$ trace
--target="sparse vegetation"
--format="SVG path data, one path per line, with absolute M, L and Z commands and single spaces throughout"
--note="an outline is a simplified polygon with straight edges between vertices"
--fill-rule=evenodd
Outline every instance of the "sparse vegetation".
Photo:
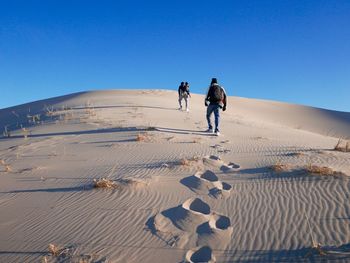
M 190 165 L 190 161 L 184 158 L 180 160 L 180 164 L 184 166 L 189 166 Z
M 30 131 L 24 127 L 21 129 L 25 140 L 26 138 L 27 140 L 29 133 L 30 135 Z
M 324 256 L 326 255 L 326 253 L 323 249 L 320 243 L 316 242 L 316 241 L 313 235 L 313 231 L 312 231 L 310 222 L 308 217 L 305 211 L 304 210 L 304 214 L 306 218 L 308 227 L 309 229 L 311 240 L 312 245 L 311 248 L 312 250 L 305 256 L 307 257 L 311 255 L 316 252 L 316 254 L 318 254 Z
M 0 163 L 4 168 L 5 169 L 4 172 L 12 172 L 13 171 L 12 167 L 3 160 L 1 158 Z
M 48 117 L 52 117 L 56 114 L 55 113 L 53 106 L 45 106 L 46 116 Z
M 9 138 L 11 137 L 11 133 L 10 130 L 9 130 L 7 125 L 5 126 L 4 127 L 3 136 Z
M 340 138 L 339 139 L 337 143 L 334 148 L 335 151 L 348 152 L 350 152 L 350 141 L 346 141 Z
M 12 172 L 13 171 L 10 165 L 5 165 L 5 171 L 8 172 Z
M 181 164 L 179 165 L 186 166 L 192 166 L 197 163 L 199 162 L 200 158 L 195 156 L 196 157 L 189 158 L 191 159 L 183 158 L 181 159 L 179 163 Z
M 136 138 L 136 141 L 141 142 L 150 142 L 151 140 L 151 136 L 147 133 L 139 133 Z
M 100 178 L 102 179 L 94 179 L 93 182 L 93 187 L 96 188 L 103 188 L 114 189 L 118 187 L 118 184 L 117 184 L 113 181 L 109 179 L 105 178 Z
M 270 167 L 270 169 L 277 173 L 289 171 L 291 169 L 290 165 L 286 164 L 282 164 L 278 162 L 278 163 L 275 164 Z
M 31 123 L 35 124 L 40 123 L 40 114 L 30 115 L 28 114 L 27 116 L 29 124 L 30 123 Z
M 98 258 L 97 254 L 91 254 L 93 255 L 85 254 L 79 254 L 77 253 L 78 251 L 76 247 L 72 246 L 66 247 L 62 247 L 51 243 L 50 245 L 49 243 L 48 249 L 49 255 L 45 256 L 42 258 L 41 262 L 45 263 L 52 262 L 69 262 L 86 263 L 101 262 L 105 262 L 105 259 L 98 259 Z
M 61 254 L 67 250 L 66 248 L 62 248 L 57 245 L 51 243 L 50 245 L 49 243 L 48 249 L 49 253 L 53 256 L 57 257 L 61 255 Z
M 306 167 L 294 166 L 288 164 L 284 164 L 278 163 L 271 166 L 270 167 L 271 170 L 278 173 L 292 171 L 296 171 L 304 173 L 317 175 L 332 176 L 340 176 L 345 175 L 344 173 L 337 171 L 336 171 L 329 167 L 325 166 L 312 165 L 312 164 L 307 165 Z
M 308 173 L 320 175 L 329 175 L 333 176 L 338 175 L 344 175 L 340 172 L 336 171 L 335 172 L 332 168 L 324 166 L 311 165 L 311 164 L 306 167 L 306 170 Z

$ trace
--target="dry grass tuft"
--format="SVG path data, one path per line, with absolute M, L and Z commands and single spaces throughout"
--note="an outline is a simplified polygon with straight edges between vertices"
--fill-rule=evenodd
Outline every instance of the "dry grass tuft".
M 290 165 L 286 164 L 277 163 L 273 165 L 269 168 L 275 172 L 285 172 L 290 170 L 291 169 Z
M 141 142 L 141 141 L 145 141 L 146 139 L 146 135 L 144 134 L 138 134 L 136 138 L 136 141 Z
M 196 164 L 200 161 L 201 158 L 194 156 L 196 157 L 189 158 L 191 159 L 182 158 L 179 163 L 181 164 L 179 165 L 186 166 L 192 166 Z
M 10 165 L 5 165 L 5 171 L 8 172 L 12 172 L 13 171 Z
M 45 256 L 41 259 L 41 262 L 45 263 L 52 262 L 70 262 L 83 263 L 104 262 L 104 260 L 100 259 L 99 261 L 98 256 L 97 254 L 88 255 L 90 254 L 82 254 L 78 253 L 78 249 L 77 248 L 72 246 L 68 247 L 61 247 L 57 245 L 51 243 L 50 245 L 49 243 L 48 249 L 49 255 Z
M 326 250 L 323 248 L 321 244 L 317 243 L 318 244 L 312 244 L 314 245 L 310 248 L 316 253 L 314 254 L 317 254 L 321 256 L 326 256 L 327 254 Z
M 48 117 L 53 117 L 55 115 L 55 111 L 53 107 L 54 106 L 45 106 L 45 108 L 46 114 L 44 114 Z
M 184 166 L 190 166 L 190 161 L 184 158 L 180 160 L 180 164 Z
M 338 142 L 337 143 L 334 148 L 335 151 L 348 152 L 350 152 L 350 141 L 346 141 L 346 142 L 343 140 L 339 138 Z
M 53 256 L 57 257 L 61 255 L 62 253 L 66 252 L 67 249 L 66 248 L 62 248 L 57 245 L 51 243 L 50 245 L 49 243 L 48 249 L 49 253 Z
M 22 128 L 22 132 L 25 140 L 26 138 L 27 140 L 29 133 L 30 135 L 30 131 L 24 127 Z
M 313 235 L 313 232 L 311 226 L 310 221 L 305 211 L 304 210 L 304 214 L 306 218 L 309 231 L 311 239 L 312 246 L 311 247 L 311 251 L 308 252 L 305 257 L 308 257 L 312 255 L 313 254 L 317 254 L 322 256 L 326 256 L 327 255 L 326 251 L 325 251 L 320 243 L 316 242 L 316 240 Z
M 324 166 L 323 167 L 315 165 L 311 165 L 311 163 L 307 168 L 306 166 L 306 170 L 308 173 L 320 175 L 332 175 L 330 176 L 338 175 L 342 175 L 342 173 L 340 172 L 334 171 L 332 168 Z
M 40 114 L 30 115 L 28 113 L 27 118 L 29 123 L 31 123 L 35 124 L 40 123 Z
M 136 138 L 136 141 L 141 142 L 150 142 L 151 140 L 151 136 L 147 133 L 139 133 Z
M 1 158 L 0 163 L 4 168 L 6 173 L 7 172 L 12 172 L 13 171 L 12 167 L 3 160 Z
M 94 179 L 93 182 L 93 187 L 96 188 L 103 188 L 114 189 L 118 187 L 118 183 L 117 185 L 114 181 L 104 178 L 100 178 L 102 179 Z
M 4 127 L 3 136 L 9 138 L 11 137 L 11 133 L 10 130 L 9 130 L 7 125 L 5 126 Z

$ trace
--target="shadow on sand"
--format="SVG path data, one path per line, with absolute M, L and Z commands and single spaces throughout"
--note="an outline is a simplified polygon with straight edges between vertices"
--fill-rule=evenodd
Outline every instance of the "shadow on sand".
M 88 191 L 94 189 L 93 185 L 91 184 L 92 185 L 87 185 L 74 187 L 70 187 L 52 188 L 44 188 L 38 189 L 20 190 L 15 190 L 7 192 L 0 192 L 3 193 L 30 193 L 47 192 L 51 193 L 60 192 L 73 192 Z

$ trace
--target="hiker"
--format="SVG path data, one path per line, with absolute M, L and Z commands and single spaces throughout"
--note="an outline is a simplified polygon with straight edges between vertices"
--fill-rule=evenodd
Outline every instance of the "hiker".
M 186 107 L 186 111 L 189 112 L 189 99 L 190 95 L 189 86 L 188 82 L 181 82 L 180 86 L 179 86 L 178 90 L 179 100 L 178 98 L 179 104 L 179 110 L 182 110 L 182 99 L 186 100 L 185 101 Z
M 224 88 L 219 85 L 216 78 L 212 78 L 205 100 L 205 106 L 207 106 L 207 111 L 206 116 L 208 124 L 208 128 L 207 132 L 213 133 L 214 132 L 216 136 L 220 135 L 219 127 L 220 115 L 220 110 L 221 108 L 224 112 L 226 109 L 226 103 L 227 105 L 226 94 Z M 213 130 L 213 127 L 211 123 L 211 119 L 210 119 L 213 112 L 214 112 L 215 118 L 215 130 Z

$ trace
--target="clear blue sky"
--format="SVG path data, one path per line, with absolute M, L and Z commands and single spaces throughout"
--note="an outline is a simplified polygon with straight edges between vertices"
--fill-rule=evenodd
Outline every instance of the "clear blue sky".
M 192 93 L 204 93 L 212 76 L 217 77 L 230 95 L 284 101 L 350 112 L 350 0 L 275 0 L 207 1 L 203 0 L 143 1 L 124 0 L 106 1 L 49 0 L 35 1 L 0 0 L 0 108 L 31 101 L 85 90 L 119 88 L 150 88 L 177 89 L 180 81 L 185 80 L 190 82 Z

